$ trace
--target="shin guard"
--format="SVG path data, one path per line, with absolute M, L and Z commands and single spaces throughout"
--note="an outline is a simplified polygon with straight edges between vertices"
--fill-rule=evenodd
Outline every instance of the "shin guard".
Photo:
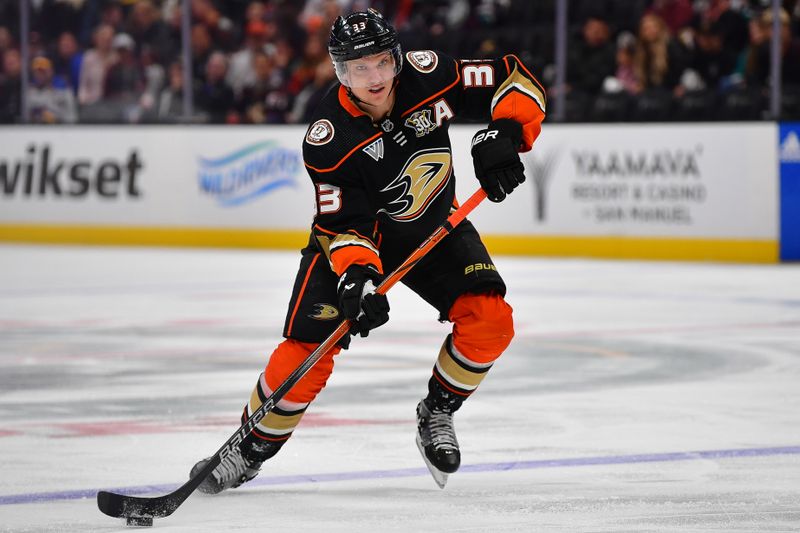
M 495 361 L 509 345 L 514 334 L 513 328 L 512 309 L 499 294 L 465 294 L 458 298 L 451 308 L 449 319 L 454 323 L 453 332 L 444 342 L 433 370 L 433 377 L 443 389 L 464 398 L 468 397 L 479 385 Z
M 263 461 L 274 455 L 291 436 L 301 419 L 310 403 L 324 387 L 333 369 L 333 357 L 341 350 L 337 346 L 316 363 L 309 371 L 274 407 L 255 427 L 243 444 L 243 453 L 252 455 Z M 242 423 L 244 423 L 284 381 L 313 351 L 317 345 L 312 343 L 302 343 L 288 338 L 277 347 L 260 377 L 243 412 Z

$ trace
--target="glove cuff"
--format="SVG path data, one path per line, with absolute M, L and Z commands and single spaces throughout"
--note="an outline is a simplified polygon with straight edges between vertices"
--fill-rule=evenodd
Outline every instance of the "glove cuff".
M 376 284 L 380 283 L 385 277 L 380 271 L 377 266 L 370 264 L 352 264 L 346 269 L 340 277 L 340 283 L 349 273 L 352 277 L 354 275 L 358 276 L 359 275 L 364 278 L 370 280 Z
M 512 119 L 497 119 L 491 121 L 488 126 L 488 129 L 494 129 L 498 130 L 500 136 L 508 138 L 512 141 L 514 147 L 518 152 L 522 142 L 522 125 L 518 122 Z

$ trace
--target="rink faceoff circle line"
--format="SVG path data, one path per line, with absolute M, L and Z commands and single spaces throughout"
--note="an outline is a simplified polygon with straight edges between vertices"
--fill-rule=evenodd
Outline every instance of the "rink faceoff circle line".
M 620 455 L 557 459 L 484 463 L 462 466 L 458 473 L 477 473 L 576 467 L 650 463 L 772 456 L 800 454 L 800 446 L 754 448 Z M 248 487 L 330 482 L 373 479 L 385 479 L 426 476 L 430 475 L 426 468 L 361 471 L 256 478 L 248 483 Z M 50 502 L 94 498 L 99 489 L 85 489 L 81 490 L 32 493 L 0 496 L 0 505 L 8 505 Z M 151 485 L 105 489 L 130 495 L 161 494 L 170 492 L 178 488 L 178 483 L 168 485 Z

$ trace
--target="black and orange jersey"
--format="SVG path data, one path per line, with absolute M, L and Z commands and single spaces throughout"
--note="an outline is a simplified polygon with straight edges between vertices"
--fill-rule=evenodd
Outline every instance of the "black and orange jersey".
M 405 54 L 405 64 L 397 77 L 395 103 L 389 115 L 377 124 L 351 101 L 344 86 L 337 86 L 324 99 L 316 111 L 303 145 L 304 164 L 316 188 L 316 210 L 312 243 L 325 253 L 334 272 L 340 276 L 351 264 L 372 264 L 382 271 L 384 261 L 390 269 L 401 261 L 446 218 L 455 204 L 455 181 L 448 127 L 456 117 L 479 122 L 510 117 L 523 125 L 522 152 L 529 150 L 540 131 L 546 108 L 546 98 L 543 88 L 525 65 L 514 55 L 492 60 L 458 60 L 430 51 L 412 51 Z

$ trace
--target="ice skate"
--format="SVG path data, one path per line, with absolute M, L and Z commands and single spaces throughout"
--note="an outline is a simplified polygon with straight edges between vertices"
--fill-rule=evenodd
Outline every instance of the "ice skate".
M 246 482 L 251 480 L 256 477 L 260 469 L 262 462 L 248 460 L 243 457 L 240 450 L 237 447 L 232 454 L 231 452 L 203 481 L 198 487 L 199 492 L 210 494 L 216 494 L 228 489 L 237 487 Z M 206 465 L 210 458 L 206 458 L 198 462 L 192 469 L 189 476 L 192 477 Z
M 277 443 L 248 443 L 247 453 L 242 453 L 241 448 L 237 447 L 208 475 L 198 487 L 199 491 L 208 494 L 216 494 L 228 489 L 235 488 L 251 480 L 257 476 L 263 463 L 278 452 L 283 442 Z M 191 470 L 190 477 L 194 477 L 208 462 L 210 458 L 206 458 L 198 462 Z
M 425 400 L 421 400 L 417 407 L 417 429 L 416 442 L 419 450 L 436 483 L 440 488 L 444 488 L 447 482 L 448 475 L 458 470 L 460 463 L 460 453 L 453 422 L 453 411 L 445 405 L 436 405 L 429 407 Z

